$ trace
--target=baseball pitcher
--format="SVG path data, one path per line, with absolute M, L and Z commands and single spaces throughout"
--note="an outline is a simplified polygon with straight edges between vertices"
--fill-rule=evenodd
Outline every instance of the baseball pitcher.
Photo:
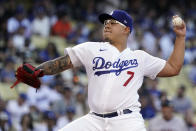
M 70 123 L 61 129 L 60 131 L 146 131 L 143 118 L 140 113 L 140 106 L 138 91 L 143 82 L 144 76 L 150 77 L 152 79 L 159 77 L 168 77 L 178 75 L 183 64 L 184 56 L 186 27 L 183 20 L 174 23 L 173 29 L 176 34 L 175 46 L 171 55 L 167 61 L 153 56 L 141 50 L 136 50 L 134 51 L 127 48 L 127 39 L 133 29 L 133 21 L 131 17 L 127 12 L 120 10 L 115 10 L 110 14 L 101 14 L 99 17 L 100 22 L 104 24 L 103 33 L 104 42 L 88 42 L 80 44 L 71 48 L 65 48 L 64 55 L 56 59 L 49 61 L 43 63 L 36 68 L 29 64 L 25 64 L 19 67 L 16 74 L 17 82 L 22 82 L 36 88 L 40 87 L 39 77 L 46 75 L 53 75 L 61 72 L 67 69 L 82 66 L 84 66 L 86 70 L 88 79 L 88 100 L 90 111 L 88 114 Z M 180 17 L 174 16 L 173 19 L 174 20 Z

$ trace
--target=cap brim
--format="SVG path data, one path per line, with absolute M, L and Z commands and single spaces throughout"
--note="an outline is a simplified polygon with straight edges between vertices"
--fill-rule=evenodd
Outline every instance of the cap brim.
M 99 18 L 99 21 L 103 24 L 105 20 L 112 19 L 116 19 L 114 18 L 110 15 L 105 13 L 102 14 L 100 14 L 98 18 Z

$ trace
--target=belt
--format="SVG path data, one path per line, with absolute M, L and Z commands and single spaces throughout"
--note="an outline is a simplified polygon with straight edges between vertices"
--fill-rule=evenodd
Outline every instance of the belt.
M 118 116 L 118 113 L 116 112 L 114 112 L 106 114 L 100 114 L 93 112 L 91 112 L 97 116 L 105 118 L 110 118 Z M 127 114 L 132 113 L 132 111 L 128 109 L 124 109 L 122 112 L 122 114 Z

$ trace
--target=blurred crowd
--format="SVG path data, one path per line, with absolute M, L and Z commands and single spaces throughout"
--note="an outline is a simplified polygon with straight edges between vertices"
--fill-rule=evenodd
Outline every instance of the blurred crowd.
M 144 50 L 152 55 L 165 59 L 169 57 L 174 45 L 175 35 L 172 30 L 171 20 L 173 15 L 177 14 L 183 18 L 187 25 L 186 45 L 184 65 L 191 65 L 191 69 L 187 76 L 194 86 L 196 83 L 196 1 L 192 0 L 157 0 L 131 0 L 133 1 L 125 0 L 59 0 L 55 1 L 51 0 L 0 0 L 0 79 L 1 83 L 7 83 L 12 84 L 15 80 L 15 70 L 18 65 L 26 62 L 30 62 L 36 65 L 48 60 L 56 58 L 62 54 L 57 48 L 57 44 L 53 42 L 48 42 L 45 48 L 37 48 L 32 41 L 32 36 L 37 36 L 46 39 L 52 36 L 63 39 L 68 44 L 63 47 L 80 44 L 87 41 L 102 41 L 102 27 L 97 18 L 98 14 L 105 12 L 109 13 L 115 9 L 122 9 L 127 11 L 132 16 L 134 21 L 133 30 L 128 40 L 128 47 L 134 50 L 140 49 Z M 41 78 L 42 85 L 37 94 L 34 88 L 28 88 L 26 92 L 19 92 L 17 99 L 6 100 L 0 97 L 0 131 L 53 131 L 57 130 L 73 120 L 89 112 L 87 98 L 87 83 L 85 75 L 85 69 L 77 69 L 69 70 L 55 76 L 48 76 Z M 167 98 L 167 92 L 161 90 L 157 88 L 158 80 L 153 81 L 149 79 L 145 79 L 143 86 L 139 92 L 142 106 L 141 112 L 144 118 L 149 121 L 156 118 L 160 112 L 164 113 L 162 104 Z M 169 110 L 170 114 L 177 113 L 181 114 L 184 123 L 189 131 L 195 131 L 195 125 L 193 121 L 193 116 L 194 110 L 192 105 L 193 103 L 185 94 L 187 86 L 181 85 L 176 94 L 172 99 L 172 110 Z M 150 121 L 150 130 L 153 130 L 153 125 Z M 173 115 L 169 116 L 172 120 Z

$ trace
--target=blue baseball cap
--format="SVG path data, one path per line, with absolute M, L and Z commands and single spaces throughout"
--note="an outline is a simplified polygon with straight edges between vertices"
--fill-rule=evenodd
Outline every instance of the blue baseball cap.
M 27 96 L 25 93 L 20 93 L 19 96 L 21 98 L 24 100 L 27 100 L 28 97 Z
M 162 107 L 173 107 L 173 102 L 171 100 L 165 99 L 167 100 L 164 100 L 161 104 Z
M 110 19 L 114 19 L 120 22 L 130 28 L 130 32 L 132 31 L 133 25 L 133 21 L 130 15 L 126 12 L 122 10 L 113 10 L 115 11 L 111 12 L 111 14 L 104 13 L 99 15 L 99 19 L 101 23 L 104 23 L 104 21 Z

